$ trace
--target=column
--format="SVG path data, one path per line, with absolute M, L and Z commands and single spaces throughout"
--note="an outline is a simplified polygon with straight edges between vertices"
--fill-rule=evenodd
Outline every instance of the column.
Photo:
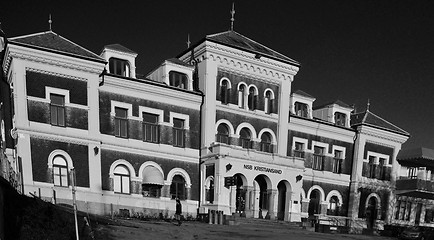
M 253 216 L 253 197 L 254 199 L 253 192 L 253 186 L 248 186 L 244 187 L 244 188 L 246 192 L 245 195 L 245 212 L 246 218 L 252 218 Z
M 267 189 L 267 194 L 269 199 L 268 210 L 267 214 L 265 218 L 268 219 L 275 220 L 276 216 L 277 209 L 277 205 L 275 202 L 277 201 L 276 197 L 277 191 L 278 193 L 277 189 Z
M 321 201 L 320 204 L 320 214 L 323 215 L 327 215 L 328 202 L 326 201 Z
M 293 193 L 288 191 L 286 193 L 285 200 L 286 198 L 284 209 L 284 221 L 289 221 L 290 219 L 290 215 L 293 211 L 292 206 L 292 199 Z

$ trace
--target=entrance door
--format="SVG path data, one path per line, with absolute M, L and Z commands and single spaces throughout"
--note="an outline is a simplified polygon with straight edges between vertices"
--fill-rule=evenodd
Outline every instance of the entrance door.
M 236 212 L 241 213 L 243 213 L 245 210 L 245 197 L 246 191 L 245 191 L 243 186 L 243 182 L 240 176 L 236 175 L 235 174 L 236 190 Z
M 422 205 L 423 204 L 419 203 L 418 202 L 416 210 L 415 223 L 417 225 L 419 225 L 420 221 L 421 213 L 422 209 Z
M 308 211 L 309 217 L 313 217 L 314 214 L 319 214 L 320 212 L 320 192 L 316 189 L 315 189 L 311 192 L 310 196 L 309 207 Z
M 286 197 L 287 190 L 285 184 L 282 182 L 281 181 L 278 185 L 278 209 L 277 216 L 278 220 L 284 220 L 285 213 Z M 287 209 L 286 211 L 288 211 Z
M 368 206 L 366 210 L 366 214 L 367 226 L 368 229 L 373 229 L 375 225 L 375 221 L 377 218 L 377 201 L 375 197 L 371 197 L 368 201 Z

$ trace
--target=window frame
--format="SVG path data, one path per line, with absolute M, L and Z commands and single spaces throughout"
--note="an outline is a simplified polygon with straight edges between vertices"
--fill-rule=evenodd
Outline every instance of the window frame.
M 131 71 L 130 62 L 127 60 L 114 57 L 110 57 L 108 62 L 109 68 L 109 73 L 113 74 L 114 75 L 126 77 L 130 77 L 131 75 Z M 120 74 L 119 75 L 118 70 L 120 70 Z
M 50 122 L 52 126 L 65 127 L 66 127 L 66 109 L 65 105 L 66 99 L 65 95 L 54 93 L 50 93 Z M 62 104 L 53 103 L 53 97 L 58 97 L 62 100 Z M 53 115 L 55 111 L 55 116 L 53 116 Z
M 115 166 L 113 170 L 113 192 L 119 194 L 131 194 L 131 173 L 129 167 L 124 164 L 120 163 Z M 116 171 L 118 168 L 122 168 L 126 170 L 129 173 L 127 174 L 117 173 Z M 125 186 L 128 186 L 128 191 L 124 191 L 124 183 L 123 185 L 124 178 L 127 178 L 128 182 L 129 183 Z M 116 184 L 118 177 L 119 179 L 119 183 L 120 191 L 117 191 L 116 188 Z
M 186 187 L 187 181 L 184 176 L 178 173 L 177 173 L 173 175 L 169 191 L 171 198 L 171 199 L 175 199 L 177 197 L 181 200 L 186 200 L 187 198 L 187 189 Z M 179 180 L 175 178 L 178 176 L 184 181 L 176 181 Z M 182 189 L 182 193 L 179 191 L 177 190 Z
M 62 155 L 60 154 L 58 154 L 54 156 L 52 160 L 52 168 L 53 182 L 54 186 L 59 187 L 69 187 L 70 183 L 69 176 L 69 171 L 68 162 L 66 158 Z M 55 164 L 54 161 L 59 158 L 60 158 L 64 161 L 65 165 Z M 60 179 L 59 180 L 58 182 L 61 184 L 56 184 L 56 179 Z M 62 174 L 62 170 L 64 170 L 66 171 L 64 175 Z M 66 182 L 64 185 L 64 177 Z M 58 173 L 56 173 L 56 168 L 58 171 Z
M 172 127 L 172 134 L 173 132 L 172 140 L 172 144 L 174 147 L 178 147 L 185 148 L 186 146 L 187 135 L 187 131 L 190 129 L 189 120 L 190 116 L 185 114 L 170 112 L 169 114 L 170 120 L 170 124 Z M 175 136 L 175 132 L 178 133 L 178 132 L 182 134 L 180 135 L 183 136 L 182 145 L 175 145 L 175 140 L 174 142 Z M 175 128 L 174 125 L 174 119 L 184 120 L 184 125 L 182 129 L 180 128 Z
M 185 73 L 173 70 L 170 70 L 169 73 L 169 86 L 170 86 L 182 89 L 189 90 L 189 79 L 187 74 Z

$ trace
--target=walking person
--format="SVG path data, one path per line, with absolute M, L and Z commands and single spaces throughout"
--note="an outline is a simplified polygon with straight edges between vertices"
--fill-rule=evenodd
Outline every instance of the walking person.
M 176 198 L 176 207 L 175 218 L 177 221 L 178 222 L 178 226 L 180 226 L 182 224 L 181 219 L 182 215 L 181 217 L 182 211 L 182 205 L 179 198 Z

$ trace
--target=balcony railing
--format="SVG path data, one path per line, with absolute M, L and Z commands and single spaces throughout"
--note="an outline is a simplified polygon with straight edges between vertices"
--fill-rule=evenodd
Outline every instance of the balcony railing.
M 399 179 L 396 182 L 396 190 L 406 191 L 416 191 L 432 193 L 434 197 L 434 182 L 432 181 L 420 179 L 415 179 L 404 177 Z

